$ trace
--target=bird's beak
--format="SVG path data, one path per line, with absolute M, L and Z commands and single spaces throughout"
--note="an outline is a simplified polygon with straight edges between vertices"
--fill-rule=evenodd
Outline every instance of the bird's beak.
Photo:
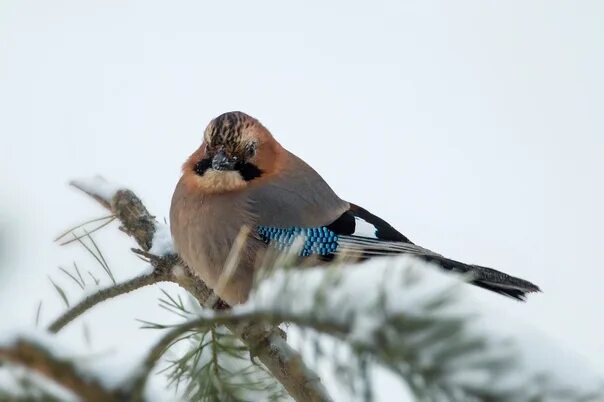
M 235 165 L 235 161 L 227 156 L 227 155 L 223 150 L 219 150 L 214 156 L 212 160 L 212 168 L 215 170 L 233 170 Z

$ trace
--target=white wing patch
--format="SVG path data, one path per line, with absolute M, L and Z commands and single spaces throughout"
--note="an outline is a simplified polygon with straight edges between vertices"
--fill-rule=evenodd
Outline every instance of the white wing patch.
M 373 225 L 361 218 L 355 216 L 355 230 L 352 236 L 357 236 L 375 239 L 377 239 L 376 233 L 378 229 Z

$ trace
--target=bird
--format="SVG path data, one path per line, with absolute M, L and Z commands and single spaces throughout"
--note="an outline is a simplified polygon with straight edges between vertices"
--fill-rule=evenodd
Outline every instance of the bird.
M 183 262 L 225 302 L 232 306 L 243 303 L 248 299 L 256 273 L 267 250 L 287 251 L 296 245 L 300 259 L 320 263 L 330 261 L 339 256 L 354 256 L 359 261 L 381 256 L 410 254 L 435 264 L 444 270 L 467 275 L 471 284 L 521 301 L 525 300 L 528 293 L 540 291 L 539 287 L 530 282 L 487 267 L 456 261 L 415 244 L 386 221 L 357 205 L 341 199 L 319 174 L 300 158 L 284 148 L 256 118 L 242 112 L 235 111 L 222 114 L 211 120 L 204 131 L 202 143 L 186 160 L 182 167 L 182 174 L 173 193 L 170 210 L 170 228 L 175 248 Z M 239 244 L 236 260 L 230 257 L 235 244 Z

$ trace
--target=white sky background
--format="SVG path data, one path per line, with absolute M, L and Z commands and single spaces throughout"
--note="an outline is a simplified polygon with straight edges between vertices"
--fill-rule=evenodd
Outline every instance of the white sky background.
M 534 327 L 568 350 L 575 352 L 604 375 L 604 344 L 601 331 L 604 275 L 602 259 L 604 140 L 604 3 L 598 1 L 314 2 L 249 1 L 229 2 L 22 1 L 0 0 L 0 209 L 0 230 L 7 234 L 1 258 L 0 330 L 32 324 L 37 300 L 44 300 L 43 320 L 47 322 L 62 309 L 46 275 L 58 278 L 57 265 L 69 265 L 75 257 L 84 268 L 93 268 L 94 261 L 74 248 L 59 249 L 51 239 L 70 225 L 105 213 L 65 185 L 70 178 L 98 174 L 133 187 L 158 217 L 168 216 L 170 198 L 183 160 L 199 145 L 206 122 L 223 111 L 242 110 L 260 119 L 286 147 L 313 165 L 341 196 L 385 218 L 414 241 L 456 259 L 492 266 L 539 283 L 544 292 L 523 305 L 480 290 L 468 289 L 478 301 L 505 315 L 510 327 Z M 160 293 L 152 289 L 95 310 L 87 319 L 96 345 L 143 344 L 133 318 L 154 319 L 161 317 L 153 297 Z M 143 265 L 127 253 L 131 243 L 113 228 L 97 238 L 120 279 L 131 276 Z M 81 338 L 81 324 L 74 324 L 64 335 Z M 68 285 L 72 300 L 78 300 L 79 292 Z

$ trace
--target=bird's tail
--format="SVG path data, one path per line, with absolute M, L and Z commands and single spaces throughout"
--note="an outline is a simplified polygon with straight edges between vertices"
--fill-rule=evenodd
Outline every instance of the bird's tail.
M 490 268 L 476 265 L 466 264 L 453 260 L 442 257 L 428 256 L 417 255 L 421 258 L 435 263 L 446 270 L 461 273 L 470 277 L 469 282 L 475 285 L 489 290 L 521 301 L 525 300 L 528 293 L 536 292 L 540 291 L 539 287 L 529 281 L 509 275 L 500 271 Z
M 525 300 L 528 293 L 539 292 L 539 287 L 530 282 L 504 273 L 491 268 L 464 263 L 449 259 L 441 255 L 411 243 L 385 241 L 349 236 L 340 236 L 339 240 L 340 246 L 338 250 L 344 254 L 353 255 L 357 254 L 362 258 L 399 254 L 410 254 L 426 261 L 434 263 L 445 270 L 462 274 L 469 277 L 469 282 L 483 288 L 521 301 Z

